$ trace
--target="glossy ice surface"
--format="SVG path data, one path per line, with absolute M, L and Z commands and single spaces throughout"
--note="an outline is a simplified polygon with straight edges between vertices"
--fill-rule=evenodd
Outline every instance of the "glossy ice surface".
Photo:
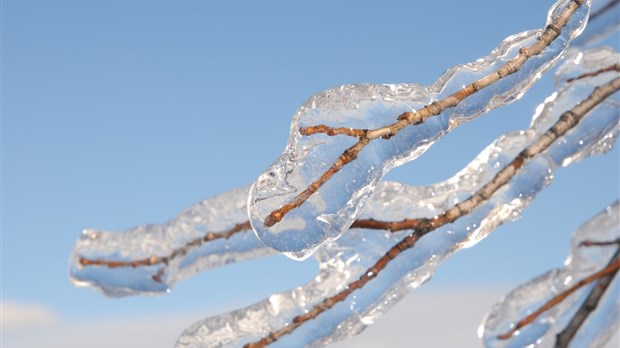
M 323 134 L 308 136 L 299 134 L 299 128 L 323 124 L 334 127 L 345 127 L 363 129 L 375 129 L 391 124 L 403 112 L 414 111 L 437 100 L 442 100 L 465 86 L 494 71 L 514 57 L 521 48 L 534 44 L 543 30 L 533 30 L 508 37 L 488 55 L 474 62 L 453 67 L 443 74 L 435 83 L 428 87 L 417 84 L 366 84 L 346 85 L 325 91 L 310 98 L 299 108 L 293 117 L 288 144 L 279 158 L 257 178 L 251 190 L 248 206 L 251 223 L 260 240 L 269 246 L 293 258 L 304 259 L 321 245 L 342 235 L 359 215 L 383 175 L 393 168 L 415 159 L 451 129 L 488 111 L 518 99 L 543 73 L 555 64 L 568 45 L 585 27 L 589 3 L 587 2 L 572 15 L 558 38 L 539 55 L 527 60 L 520 70 L 465 99 L 459 104 L 419 125 L 408 127 L 389 139 L 377 139 L 364 148 L 356 159 L 345 166 L 302 204 L 284 216 L 283 220 L 272 226 L 266 226 L 265 221 L 269 214 L 292 200 L 323 174 L 345 150 L 357 142 L 357 138 L 341 135 L 332 137 Z M 567 5 L 569 1 L 560 0 L 552 7 L 548 15 L 547 24 L 551 23 Z

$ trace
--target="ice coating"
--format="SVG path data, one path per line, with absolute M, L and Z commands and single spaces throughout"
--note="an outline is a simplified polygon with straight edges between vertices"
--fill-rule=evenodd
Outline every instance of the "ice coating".
M 431 277 L 436 267 L 448 256 L 459 249 L 472 246 L 484 238 L 499 225 L 518 218 L 521 210 L 531 202 L 537 193 L 550 183 L 555 168 L 574 163 L 585 157 L 609 150 L 618 134 L 620 116 L 614 100 L 618 93 L 598 106 L 563 138 L 526 164 L 509 183 L 471 213 L 426 235 L 414 247 L 404 251 L 391 261 L 376 277 L 312 320 L 305 322 L 291 333 L 281 337 L 271 345 L 278 347 L 322 346 L 357 334 L 383 314 L 412 289 L 419 286 Z M 177 341 L 176 347 L 237 347 L 257 340 L 293 322 L 294 317 L 312 310 L 316 304 L 344 290 L 350 282 L 358 279 L 388 250 L 410 232 L 406 231 L 395 233 L 365 229 L 351 229 L 348 233 L 318 250 L 315 256 L 320 263 L 319 275 L 304 286 L 274 295 L 256 304 L 197 322 L 188 328 Z M 409 186 L 397 183 L 380 183 L 361 216 L 371 218 L 396 221 L 406 218 L 435 216 L 451 207 L 455 201 L 462 201 L 486 183 L 521 151 L 547 130 L 548 126 L 557 120 L 567 104 L 574 105 L 582 95 L 593 91 L 592 81 L 585 79 L 566 83 L 566 78 L 575 76 L 576 72 L 569 63 L 561 70 L 559 92 L 539 107 L 529 130 L 504 134 L 490 145 L 463 170 L 445 182 L 423 187 Z M 583 62 L 591 62 L 589 69 L 596 70 L 609 60 L 618 59 L 618 55 L 609 49 L 580 54 Z M 598 75 L 595 82 L 606 82 L 619 75 L 616 71 Z
M 203 201 L 187 209 L 171 221 L 158 225 L 144 225 L 118 232 L 91 230 L 85 230 L 77 241 L 70 259 L 69 271 L 71 280 L 75 285 L 93 287 L 109 296 L 116 297 L 140 294 L 156 294 L 166 292 L 178 281 L 191 276 L 201 271 L 237 261 L 263 256 L 274 253 L 257 240 L 248 223 L 245 206 L 249 187 L 245 186 Z M 231 231 L 230 236 L 221 236 L 222 231 Z
M 500 340 L 496 337 L 511 329 L 515 322 L 535 310 L 554 296 L 572 286 L 580 280 L 599 270 L 603 269 L 618 249 L 618 245 L 584 247 L 579 245 L 584 241 L 610 241 L 620 238 L 620 203 L 616 202 L 583 225 L 575 232 L 571 241 L 572 249 L 562 268 L 549 271 L 515 289 L 503 299 L 495 305 L 482 324 L 482 337 L 486 347 L 553 347 L 558 333 L 562 332 L 585 298 L 592 286 L 583 287 L 563 301 L 539 317 L 532 323 L 520 329 L 517 334 L 507 340 Z M 616 276 L 601 299 L 595 312 L 591 313 L 579 330 L 571 343 L 573 347 L 601 347 L 613 335 L 620 322 L 620 282 Z
M 570 18 L 558 37 L 538 55 L 528 59 L 519 71 L 502 79 L 465 99 L 459 104 L 419 125 L 407 127 L 389 139 L 377 139 L 366 146 L 356 159 L 346 165 L 300 206 L 290 211 L 281 221 L 270 227 L 265 226 L 266 218 L 275 210 L 289 202 L 324 173 L 345 150 L 357 142 L 356 138 L 348 136 L 329 136 L 322 134 L 302 137 L 298 128 L 323 124 L 333 127 L 346 127 L 362 129 L 376 129 L 395 122 L 398 115 L 418 109 L 435 101 L 443 99 L 478 79 L 494 71 L 517 55 L 520 49 L 536 43 L 543 30 L 534 30 L 510 36 L 487 56 L 476 61 L 451 68 L 429 87 L 413 84 L 366 84 L 346 85 L 325 91 L 310 98 L 294 113 L 288 144 L 280 157 L 258 177 L 252 187 L 248 202 L 250 221 L 259 239 L 269 246 L 293 258 L 304 259 L 322 244 L 341 236 L 358 216 L 383 175 L 391 169 L 416 158 L 436 141 L 459 124 L 517 99 L 548 69 L 556 62 L 571 40 L 581 32 L 586 24 L 589 2 L 586 1 Z M 553 22 L 571 1 L 559 0 L 549 11 L 547 25 Z
M 600 41 L 605 39 L 614 33 L 617 33 L 620 28 L 620 19 L 618 15 L 620 8 L 620 2 L 617 0 L 593 0 L 591 3 L 591 8 L 587 26 L 583 33 L 572 42 L 570 50 L 577 48 L 581 50 L 589 49 L 595 47 Z

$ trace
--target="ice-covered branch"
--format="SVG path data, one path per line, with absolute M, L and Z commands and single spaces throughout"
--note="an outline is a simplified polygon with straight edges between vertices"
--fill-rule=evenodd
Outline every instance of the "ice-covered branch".
M 118 296 L 140 292 L 161 292 L 167 290 L 179 279 L 199 271 L 246 258 L 260 256 L 269 252 L 247 235 L 251 229 L 248 221 L 243 220 L 238 212 L 233 216 L 235 211 L 223 209 L 223 204 L 239 207 L 244 197 L 246 190 L 240 189 L 232 193 L 207 200 L 187 210 L 174 220 L 164 225 L 145 226 L 115 234 L 89 230 L 85 232 L 77 245 L 73 255 L 72 278 L 78 285 L 94 285 L 109 295 Z M 591 109 L 620 87 L 620 77 L 602 87 L 599 87 L 587 98 L 575 107 L 564 113 L 556 123 L 533 143 L 521 152 L 486 184 L 467 199 L 433 218 L 419 218 L 388 222 L 371 219 L 359 219 L 352 224 L 354 228 L 380 229 L 395 232 L 403 230 L 415 230 L 415 235 L 392 248 L 367 274 L 377 274 L 393 258 L 405 249 L 411 247 L 423 235 L 468 214 L 491 197 L 497 190 L 510 181 L 527 161 L 540 153 L 579 122 Z M 620 64 L 609 66 L 566 80 L 570 82 L 620 70 Z M 228 225 L 235 224 L 221 232 L 209 232 L 210 220 L 216 216 Z M 350 284 L 349 291 L 362 287 L 368 280 Z M 138 246 L 141 250 L 129 247 L 120 248 L 121 244 Z M 208 214 L 209 210 L 218 212 L 214 214 Z M 234 236 L 238 239 L 229 242 Z
M 581 35 L 574 40 L 569 51 L 591 49 L 601 41 L 620 29 L 620 21 L 617 14 L 620 12 L 620 0 L 593 0 L 591 4 L 591 12 L 589 16 L 587 28 Z
M 328 240 L 336 238 L 346 231 L 357 217 L 383 175 L 391 169 L 416 158 L 441 137 L 459 124 L 517 99 L 547 70 L 556 62 L 571 40 L 583 30 L 587 18 L 589 2 L 560 0 L 550 9 L 546 29 L 529 31 L 509 37 L 487 56 L 472 63 L 457 66 L 449 70 L 428 88 L 414 84 L 382 85 L 347 85 L 315 95 L 302 105 L 294 116 L 288 145 L 279 159 L 258 177 L 252 188 L 249 201 L 250 222 L 261 241 L 293 258 L 303 259 Z
M 564 329 L 556 337 L 556 348 L 567 348 L 588 317 L 595 311 L 610 285 L 616 276 L 620 267 L 620 247 L 611 259 L 616 261 L 612 265 L 611 263 L 603 270 L 590 277 L 593 277 L 598 274 L 602 274 L 600 279 L 598 279 L 596 285 L 592 287 L 588 295 L 578 310 Z M 616 243 L 617 248 L 620 244 L 617 240 Z
M 151 294 L 164 293 L 178 281 L 191 276 L 201 271 L 237 261 L 264 256 L 275 253 L 257 240 L 247 220 L 246 206 L 249 187 L 242 187 L 237 189 L 203 201 L 187 209 L 174 219 L 164 224 L 140 226 L 118 232 L 86 230 L 77 241 L 70 260 L 70 276 L 73 283 L 79 286 L 91 286 L 113 297 L 140 294 Z
M 284 293 L 276 294 L 257 304 L 198 322 L 186 330 L 177 343 L 178 347 L 237 346 L 259 347 L 269 344 L 285 346 L 322 346 L 358 333 L 406 294 L 409 289 L 418 287 L 431 276 L 434 270 L 447 256 L 461 248 L 475 244 L 500 224 L 513 219 L 550 180 L 553 169 L 560 165 L 568 165 L 584 157 L 609 150 L 617 135 L 619 118 L 616 102 L 608 98 L 602 101 L 575 127 L 523 165 L 507 184 L 468 214 L 450 224 L 439 227 L 422 238 L 415 232 L 404 231 L 392 233 L 366 229 L 355 229 L 319 250 L 316 255 L 320 263 L 319 275 L 306 285 Z M 564 80 L 581 74 L 585 65 L 590 72 L 617 62 L 618 55 L 608 50 L 599 50 L 582 55 L 578 66 L 573 59 L 562 68 L 557 80 L 562 81 L 561 90 L 540 107 L 529 130 L 504 135 L 477 157 L 467 168 L 446 182 L 426 187 L 409 187 L 395 183 L 380 184 L 363 215 L 372 217 L 395 221 L 403 218 L 435 216 L 449 209 L 455 200 L 462 200 L 479 190 L 529 145 L 549 135 L 544 132 L 559 120 L 562 111 L 574 108 L 574 100 L 587 100 L 588 95 L 597 95 L 593 87 L 613 81 L 614 89 L 619 88 L 616 72 L 608 72 L 586 79 L 579 79 L 567 85 Z
M 563 301 L 576 291 L 591 283 L 602 279 L 606 280 L 602 289 L 605 290 L 617 272 L 620 267 L 620 253 L 618 249 L 614 255 L 613 255 L 609 264 L 603 269 L 582 279 L 578 282 L 569 288 L 555 296 L 538 309 L 523 319 L 517 322 L 511 330 L 497 336 L 500 339 L 508 339 L 510 338 L 523 327 L 531 323 L 537 318 L 544 313 Z M 595 298 L 597 301 L 604 292 L 590 292 L 590 294 L 598 294 Z M 601 289 L 600 281 L 595 289 Z M 581 307 L 584 308 L 592 308 L 590 307 Z
M 567 347 L 571 342 L 573 346 L 601 346 L 613 333 L 619 322 L 620 286 L 615 276 L 620 266 L 620 250 L 617 241 L 620 236 L 620 203 L 616 202 L 575 231 L 572 242 L 573 248 L 562 269 L 550 271 L 517 288 L 494 306 L 481 326 L 485 345 L 489 347 Z M 591 243 L 592 240 L 613 240 L 617 240 L 612 243 Z
M 487 200 L 499 189 L 511 180 L 527 161 L 543 152 L 555 141 L 560 138 L 580 122 L 583 117 L 605 99 L 620 89 L 620 76 L 607 84 L 596 88 L 591 95 L 570 110 L 564 112 L 557 122 L 537 139 L 537 140 L 522 151 L 506 166 L 500 171 L 486 184 L 467 199 L 457 204 L 445 212 L 432 218 L 405 219 L 401 221 L 380 221 L 373 219 L 358 219 L 351 226 L 355 228 L 363 228 L 382 229 L 394 232 L 404 230 L 414 230 L 417 235 L 422 235 L 441 226 L 453 222 L 457 219 L 470 213 L 482 203 Z M 568 79 L 567 82 L 572 82 L 584 78 L 593 77 L 606 72 L 620 72 L 620 64 L 614 64 L 592 72 L 583 74 L 577 77 Z

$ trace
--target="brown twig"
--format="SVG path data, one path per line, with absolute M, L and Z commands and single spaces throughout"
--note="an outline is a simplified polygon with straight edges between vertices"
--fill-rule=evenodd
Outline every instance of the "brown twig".
M 591 13 L 589 17 L 589 21 L 595 20 L 597 18 L 609 10 L 615 5 L 617 5 L 620 1 L 620 0 L 611 0 L 597 11 L 593 13 Z
M 457 106 L 461 101 L 507 76 L 519 71 L 524 63 L 530 58 L 539 54 L 557 38 L 571 16 L 582 4 L 584 0 L 572 0 L 538 38 L 537 42 L 527 47 L 521 48 L 516 56 L 493 72 L 481 78 L 442 100 L 436 101 L 414 112 L 406 112 L 397 117 L 397 121 L 389 125 L 380 128 L 369 130 L 364 129 L 360 130 L 338 131 L 333 134 L 337 135 L 350 133 L 357 135 L 362 131 L 365 135 L 358 137 L 358 142 L 343 152 L 330 168 L 298 195 L 290 201 L 268 215 L 264 221 L 264 225 L 268 227 L 272 226 L 279 222 L 287 213 L 301 205 L 344 166 L 356 159 L 360 152 L 373 140 L 380 138 L 386 139 L 392 137 L 406 127 L 423 123 L 429 118 L 440 114 L 449 108 Z M 301 134 L 329 133 L 329 127 L 322 125 L 313 127 L 303 127 L 299 130 Z
M 302 127 L 298 129 L 301 135 L 307 136 L 324 133 L 330 136 L 341 135 L 345 135 L 357 138 L 361 138 L 365 136 L 367 132 L 366 130 L 351 128 L 344 127 L 338 128 L 325 125 L 321 124 L 316 126 Z
M 589 240 L 583 241 L 578 245 L 582 247 L 599 246 L 607 246 L 611 245 L 618 244 L 620 245 L 620 239 L 614 239 L 616 240 L 608 241 L 591 241 Z
M 497 336 L 498 339 L 505 340 L 510 338 L 521 328 L 532 323 L 538 317 L 566 299 L 566 298 L 579 289 L 599 279 L 602 281 L 604 277 L 608 277 L 608 286 L 620 267 L 620 249 L 618 249 L 605 268 L 581 280 L 569 288 L 555 296 L 538 309 L 515 324 L 515 326 L 509 331 L 503 334 Z M 580 325 L 587 316 L 594 308 L 590 308 L 583 318 L 580 317 L 581 322 L 577 325 Z M 607 287 L 605 285 L 603 290 L 598 296 L 594 307 Z M 568 344 L 572 338 L 572 336 L 564 343 Z M 556 348 L 557 346 L 558 342 L 556 342 Z M 565 340 L 566 338 L 561 339 Z
M 563 129 L 565 133 L 569 128 L 565 123 L 575 122 L 574 126 L 585 113 L 576 108 L 561 116 L 559 121 L 536 142 L 524 150 L 509 164 L 502 170 L 488 183 L 470 197 L 442 214 L 432 219 L 427 218 L 405 219 L 401 221 L 382 221 L 371 219 L 357 219 L 350 228 L 360 228 L 384 230 L 394 232 L 410 229 L 415 230 L 417 234 L 422 234 L 445 224 L 450 223 L 472 211 L 475 207 L 488 198 L 498 189 L 512 178 L 525 161 L 541 152 L 558 137 L 564 134 L 559 132 Z M 193 248 L 198 247 L 207 242 L 223 238 L 228 239 L 237 233 L 252 229 L 248 220 L 234 226 L 230 229 L 219 233 L 208 232 L 202 237 L 196 238 L 188 242 L 183 246 L 173 250 L 169 256 L 154 256 L 136 260 L 118 261 L 80 257 L 78 262 L 83 266 L 104 266 L 110 268 L 132 267 L 132 268 L 162 264 L 168 264 L 172 259 L 184 255 Z M 620 70 L 620 63 L 610 67 L 604 68 L 599 71 Z M 571 121 L 572 115 L 580 111 L 579 119 Z M 595 105 L 605 98 L 601 97 L 589 102 Z M 589 100 L 585 99 L 583 103 Z
M 616 78 L 611 82 L 603 86 L 597 87 L 591 95 L 572 109 L 564 113 L 556 123 L 533 143 L 521 152 L 505 167 L 494 176 L 489 182 L 467 199 L 457 204 L 442 214 L 430 220 L 426 218 L 416 219 L 406 219 L 398 222 L 380 221 L 372 219 L 366 220 L 359 219 L 351 225 L 356 228 L 366 228 L 386 230 L 393 232 L 410 229 L 418 231 L 421 226 L 429 226 L 442 225 L 453 222 L 460 217 L 468 214 L 482 202 L 486 200 L 511 179 L 524 164 L 527 160 L 541 153 L 558 138 L 562 136 L 579 122 L 585 115 L 590 110 L 608 96 L 612 94 L 620 88 L 620 78 Z M 616 66 L 620 72 L 620 65 Z
M 266 336 L 253 343 L 246 344 L 244 348 L 260 348 L 276 341 L 281 337 L 291 333 L 302 324 L 315 318 L 338 303 L 346 299 L 350 294 L 364 286 L 378 275 L 389 263 L 393 259 L 416 244 L 419 239 L 428 233 L 465 215 L 472 211 L 511 179 L 527 160 L 541 153 L 555 141 L 576 125 L 592 109 L 608 97 L 620 89 L 620 76 L 606 84 L 595 88 L 589 96 L 571 109 L 563 113 L 557 122 L 531 145 L 521 152 L 508 166 L 503 169 L 488 183 L 466 200 L 434 218 L 411 219 L 398 222 L 385 222 L 374 220 L 357 220 L 352 227 L 385 229 L 393 231 L 405 229 L 415 230 L 391 248 L 372 266 L 361 276 L 356 280 L 352 282 L 343 290 L 332 296 L 325 299 L 316 305 L 309 311 L 293 318 L 291 323 L 277 330 L 271 332 Z
M 620 71 L 620 63 L 616 63 L 616 64 L 610 66 L 593 72 L 585 73 L 576 77 L 571 78 L 566 80 L 567 84 L 577 80 L 585 78 L 593 77 L 606 72 L 615 71 Z
M 204 236 L 193 239 L 182 246 L 173 250 L 170 255 L 164 256 L 149 256 L 151 257 L 136 260 L 124 261 L 116 261 L 101 259 L 92 259 L 84 257 L 80 257 L 78 262 L 83 266 L 104 266 L 110 268 L 114 268 L 129 267 L 133 268 L 145 266 L 150 266 L 160 264 L 167 264 L 172 260 L 177 257 L 185 255 L 190 249 L 203 245 L 204 243 L 219 239 L 229 239 L 234 235 L 243 231 L 252 229 L 249 220 L 235 225 L 231 228 L 222 232 L 207 232 Z
M 563 331 L 556 335 L 555 348 L 564 348 L 568 347 L 574 336 L 590 314 L 595 310 L 604 294 L 618 272 L 618 268 L 613 272 L 608 274 L 600 278 L 596 284 L 592 289 L 578 310 L 564 329 Z M 620 257 L 620 247 L 612 258 L 618 260 Z M 617 244 L 619 241 L 612 241 L 611 244 Z

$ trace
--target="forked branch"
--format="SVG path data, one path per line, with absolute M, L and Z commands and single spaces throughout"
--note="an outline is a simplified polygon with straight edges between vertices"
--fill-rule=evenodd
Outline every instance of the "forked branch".
M 409 229 L 414 231 L 391 248 L 372 266 L 361 276 L 336 294 L 323 300 L 307 312 L 293 318 L 292 322 L 281 328 L 271 332 L 266 336 L 255 342 L 246 344 L 245 348 L 260 348 L 276 341 L 283 336 L 291 333 L 306 322 L 314 319 L 324 312 L 345 299 L 353 292 L 363 287 L 374 278 L 395 258 L 405 251 L 413 247 L 421 237 L 436 229 L 470 213 L 512 179 L 528 160 L 542 153 L 556 140 L 561 137 L 578 124 L 585 115 L 608 97 L 620 89 L 620 76 L 607 83 L 595 88 L 591 94 L 571 109 L 563 113 L 557 122 L 531 145 L 525 149 L 490 181 L 468 199 L 458 204 L 437 217 L 432 218 L 410 219 L 399 222 L 384 222 L 373 220 L 357 220 L 352 227 L 359 228 L 375 228 L 395 231 Z
M 592 95 L 574 108 L 561 116 L 559 121 L 535 142 L 523 151 L 505 167 L 490 181 L 466 200 L 434 218 L 421 218 L 407 219 L 400 221 L 382 221 L 371 219 L 357 219 L 350 228 L 361 228 L 382 230 L 394 232 L 405 230 L 412 230 L 416 232 L 416 240 L 424 234 L 468 214 L 483 202 L 492 196 L 497 190 L 510 181 L 527 160 L 537 155 L 544 150 L 556 139 L 564 134 L 571 128 L 592 108 L 616 90 L 619 84 L 616 79 L 609 84 L 595 90 Z M 218 232 L 207 232 L 201 237 L 195 238 L 175 249 L 169 255 L 153 255 L 142 259 L 121 261 L 80 257 L 78 261 L 82 266 L 101 266 L 109 268 L 117 268 L 128 267 L 132 268 L 162 264 L 167 264 L 174 259 L 184 255 L 194 248 L 200 247 L 206 243 L 220 239 L 228 239 L 237 234 L 251 231 L 249 220 L 235 225 L 226 231 Z M 593 73 L 585 74 L 571 80 L 589 77 L 613 70 L 620 71 L 620 64 L 616 64 Z M 410 240 L 400 247 L 408 245 L 415 242 L 415 240 Z M 396 251 L 391 251 L 393 255 Z
M 431 117 L 436 116 L 448 109 L 457 106 L 460 102 L 502 79 L 519 71 L 525 62 L 530 58 L 538 55 L 558 37 L 572 15 L 582 4 L 584 0 L 572 0 L 538 38 L 536 43 L 520 49 L 518 54 L 512 59 L 494 71 L 468 85 L 444 99 L 429 104 L 414 112 L 406 112 L 398 116 L 395 122 L 389 125 L 374 129 L 333 128 L 325 125 L 320 125 L 308 127 L 303 127 L 299 129 L 300 134 L 307 136 L 322 133 L 333 136 L 342 134 L 360 139 L 354 145 L 345 150 L 331 166 L 316 180 L 294 198 L 269 214 L 263 222 L 265 226 L 270 227 L 281 221 L 285 215 L 302 204 L 345 166 L 357 158 L 360 152 L 372 141 L 380 138 L 388 139 L 397 134 L 403 129 L 410 126 L 421 124 Z

